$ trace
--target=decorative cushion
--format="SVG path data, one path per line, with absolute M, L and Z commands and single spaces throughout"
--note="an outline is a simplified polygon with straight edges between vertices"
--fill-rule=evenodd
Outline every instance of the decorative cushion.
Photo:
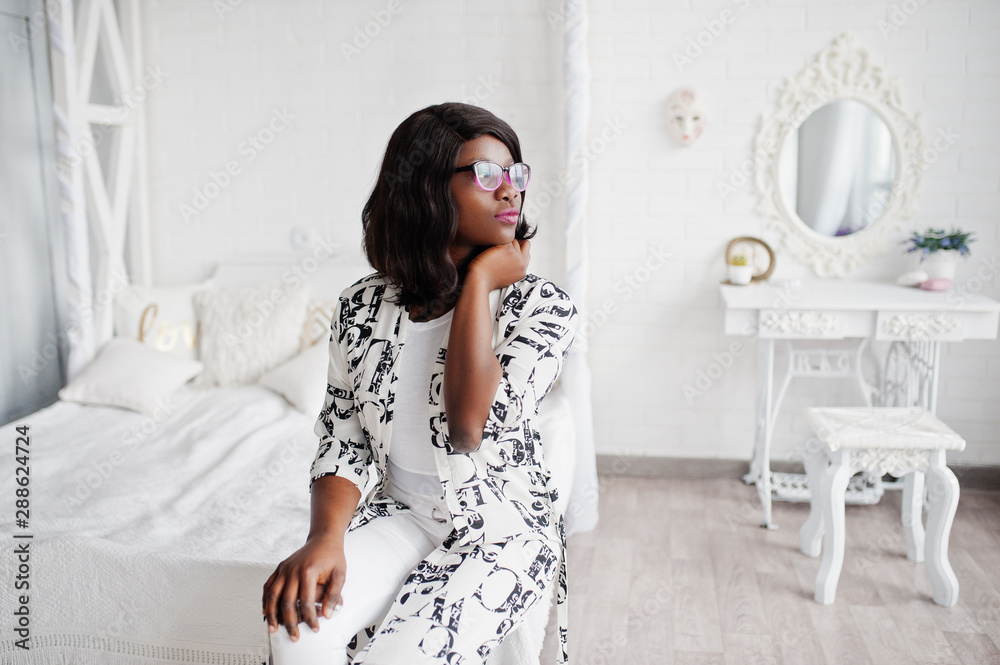
M 293 406 L 307 415 L 318 416 L 324 405 L 328 378 L 329 344 L 325 341 L 311 345 L 289 360 L 266 373 L 261 377 L 259 384 L 281 395 Z
M 299 351 L 309 292 L 306 284 L 290 286 L 279 283 L 262 283 L 252 286 L 213 289 L 196 292 L 193 297 L 195 312 L 200 325 L 199 357 L 205 368 L 192 385 L 200 388 L 254 383 L 266 372 L 287 360 Z
M 198 330 L 192 299 L 193 293 L 212 287 L 212 280 L 206 282 L 164 287 L 148 287 L 133 285 L 128 286 L 115 298 L 114 327 L 116 336 L 134 338 L 153 349 L 169 353 L 181 358 L 196 360 Z
M 928 410 L 918 407 L 812 407 L 804 410 L 807 420 L 827 450 L 834 451 L 841 449 L 931 449 L 964 450 L 966 443 L 962 438 Z
M 331 333 L 331 326 L 332 318 L 339 304 L 337 300 L 324 301 L 316 298 L 311 298 L 307 306 L 307 313 L 301 339 L 301 348 L 305 349 L 324 340 L 328 341 Z
M 102 347 L 95 358 L 67 385 L 58 392 L 59 399 L 69 401 L 124 408 L 152 416 L 174 392 L 202 370 L 202 364 L 195 360 L 182 359 L 168 353 L 160 352 L 134 339 L 123 337 L 113 337 Z

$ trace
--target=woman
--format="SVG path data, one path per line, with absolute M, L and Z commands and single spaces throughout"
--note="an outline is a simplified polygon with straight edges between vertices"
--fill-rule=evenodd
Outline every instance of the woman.
M 520 214 L 531 170 L 521 162 L 520 143 L 509 125 L 482 108 L 450 102 L 426 108 L 408 117 L 390 137 L 377 182 L 362 214 L 365 252 L 377 272 L 344 290 L 332 321 L 326 402 L 314 428 L 321 441 L 311 469 L 311 528 L 305 545 L 279 564 L 264 586 L 263 604 L 275 665 L 310 663 L 481 663 L 552 582 L 558 582 L 561 662 L 565 662 L 565 541 L 562 518 L 553 509 L 555 494 L 531 418 L 558 376 L 576 326 L 576 311 L 565 292 L 527 271 L 532 230 Z M 378 474 L 373 488 L 362 498 L 373 462 Z

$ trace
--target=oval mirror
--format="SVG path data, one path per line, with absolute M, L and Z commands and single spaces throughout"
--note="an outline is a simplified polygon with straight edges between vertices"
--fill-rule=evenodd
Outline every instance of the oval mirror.
M 892 248 L 903 218 L 913 215 L 923 167 L 923 135 L 918 116 L 904 109 L 901 80 L 888 74 L 850 32 L 842 34 L 821 50 L 810 64 L 784 82 L 773 109 L 762 116 L 754 144 L 754 181 L 759 195 L 755 211 L 767 219 L 769 230 L 775 231 L 774 251 L 786 254 L 811 267 L 819 277 L 843 277 Z
M 779 188 L 785 207 L 813 232 L 826 237 L 846 236 L 864 230 L 880 217 L 891 199 L 897 164 L 891 133 L 883 118 L 866 104 L 852 99 L 841 99 L 824 105 L 810 114 L 796 131 L 789 132 L 782 146 L 778 166 Z

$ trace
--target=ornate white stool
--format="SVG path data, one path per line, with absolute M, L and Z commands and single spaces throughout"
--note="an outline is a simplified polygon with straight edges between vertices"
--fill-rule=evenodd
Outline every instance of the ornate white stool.
M 807 447 L 805 466 L 812 490 L 810 516 L 800 530 L 800 549 L 805 555 L 817 557 L 822 547 L 823 556 L 815 585 L 815 601 L 830 605 L 834 600 L 844 556 L 845 536 L 844 498 L 848 481 L 857 471 L 867 471 L 879 476 L 888 473 L 904 479 L 902 518 L 907 545 L 907 559 L 916 562 L 926 561 L 935 603 L 949 608 L 958 601 L 959 586 L 948 559 L 948 539 L 958 501 L 959 485 L 953 473 L 946 465 L 946 450 L 964 450 L 965 441 L 928 410 L 918 407 L 861 407 L 857 408 L 806 408 L 805 414 L 821 445 Z M 922 520 L 925 471 L 927 475 L 928 512 L 926 542 Z

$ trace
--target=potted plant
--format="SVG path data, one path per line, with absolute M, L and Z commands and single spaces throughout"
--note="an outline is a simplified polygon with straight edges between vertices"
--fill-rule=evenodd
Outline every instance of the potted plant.
M 728 267 L 729 280 L 731 284 L 738 285 L 749 285 L 753 276 L 753 266 L 748 265 L 746 255 L 738 254 L 731 257 Z
M 921 270 L 927 274 L 927 280 L 919 286 L 931 290 L 946 290 L 952 287 L 959 256 L 965 257 L 970 254 L 969 244 L 975 240 L 971 233 L 953 229 L 950 233 L 940 229 L 929 228 L 924 233 L 916 232 L 904 242 L 910 245 L 907 253 L 920 252 Z

